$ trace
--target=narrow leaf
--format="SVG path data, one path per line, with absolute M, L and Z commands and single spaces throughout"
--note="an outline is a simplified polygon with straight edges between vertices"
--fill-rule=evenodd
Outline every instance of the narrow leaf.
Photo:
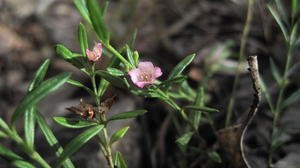
M 78 38 L 80 45 L 81 51 L 84 56 L 86 56 L 86 51 L 88 48 L 88 42 L 87 33 L 85 27 L 81 22 L 78 26 L 78 28 L 77 32 Z
M 97 70 L 96 73 L 97 74 L 109 82 L 116 87 L 121 88 L 127 88 L 127 86 L 123 79 L 112 75 L 110 73 L 106 71 L 101 70 Z
M 79 12 L 84 20 L 90 25 L 92 25 L 92 23 L 90 19 L 89 13 L 86 7 L 86 0 L 73 0 L 74 3 Z
M 187 105 L 189 106 L 185 106 L 184 109 L 188 109 L 197 111 L 210 112 L 219 112 L 219 110 L 217 109 L 207 107 L 203 106 L 201 107 L 202 106 L 197 106 Z
M 283 5 L 282 6 L 281 0 L 275 0 L 275 3 L 281 18 L 286 24 L 288 24 L 288 20 L 286 12 Z
M 177 143 L 183 146 L 187 145 L 190 140 L 192 137 L 194 133 L 192 132 L 188 132 L 186 133 L 176 140 L 176 144 Z
M 197 89 L 197 93 L 194 103 L 194 105 L 198 107 L 200 106 L 204 106 L 204 89 L 203 87 L 199 87 L 198 91 Z M 198 129 L 198 127 L 199 127 L 202 115 L 201 110 L 200 112 L 198 111 L 192 111 L 193 115 L 193 124 L 196 129 Z
M 171 79 L 166 80 L 159 84 L 163 86 L 168 86 L 176 83 L 180 83 L 184 81 L 184 79 L 185 81 L 187 77 L 185 76 L 180 75 L 180 76 L 175 77 Z
M 10 133 L 11 131 L 10 127 L 9 127 L 5 121 L 1 118 L 0 119 L 0 128 L 4 130 L 6 133 Z
M 285 39 L 287 42 L 289 38 L 288 33 L 288 32 L 285 26 L 281 20 L 280 16 L 279 15 L 275 9 L 269 5 L 268 4 L 268 8 L 272 15 L 276 21 L 280 28 L 283 33 Z
M 97 123 L 90 121 L 86 120 L 82 120 L 70 118 L 60 117 L 54 117 L 53 119 L 59 124 L 65 127 L 70 128 L 81 128 L 90 126 L 97 125 Z
M 22 116 L 27 109 L 32 106 L 39 102 L 39 101 L 53 92 L 63 85 L 68 79 L 71 75 L 71 73 L 63 73 L 59 75 L 58 75 L 47 80 L 41 83 L 42 84 L 27 95 L 25 97 L 22 101 L 17 107 L 17 108 L 13 114 L 12 119 L 12 123 L 13 123 L 21 116 Z
M 130 44 L 129 46 L 133 51 L 135 43 L 137 35 L 137 31 L 138 33 L 137 29 L 134 29 L 134 30 L 133 34 L 129 43 Z
M 35 166 L 34 166 L 30 163 L 26 161 L 20 160 L 17 160 L 13 161 L 11 164 L 10 162 L 11 165 L 16 167 L 19 168 L 35 168 Z
M 117 151 L 114 158 L 114 164 L 116 167 L 117 168 L 128 168 L 124 158 L 120 152 L 118 151 Z
M 73 54 L 69 49 L 62 45 L 58 44 L 59 45 L 56 45 L 55 49 L 57 54 L 58 54 L 59 57 L 65 60 L 68 60 L 73 58 Z
M 116 114 L 110 117 L 108 121 L 115 120 L 126 119 L 131 118 L 135 118 L 141 115 L 142 115 L 148 111 L 146 110 L 137 110 L 133 111 L 125 112 L 117 114 Z
M 51 130 L 44 117 L 37 111 L 36 114 L 36 119 L 39 126 L 47 141 L 50 146 L 56 149 L 56 153 L 55 153 L 58 158 L 62 153 L 64 151 L 62 147 L 60 145 L 57 139 Z M 74 166 L 70 159 L 68 158 L 63 162 L 63 166 L 66 168 L 74 168 Z
M 98 2 L 95 0 L 87 0 L 87 8 L 89 12 L 93 27 L 98 36 L 104 43 L 108 44 L 109 40 L 109 33 L 105 25 L 103 16 L 101 10 L 100 10 Z
M 107 71 L 108 73 L 114 76 L 124 76 L 125 75 L 124 72 L 118 69 L 109 67 L 108 66 Z
M 10 160 L 22 160 L 22 157 L 21 157 L 13 152 L 12 151 L 1 144 L 0 145 L 0 156 L 2 156 Z
M 281 85 L 281 80 L 282 82 L 281 76 L 276 65 L 275 64 L 272 58 L 270 58 L 270 65 L 272 74 L 276 81 L 278 85 Z
M 39 68 L 35 74 L 35 75 L 28 88 L 28 92 L 30 92 L 35 88 L 43 81 L 47 71 L 50 63 L 50 59 L 45 60 L 44 62 Z
M 209 151 L 211 152 L 208 152 L 208 155 L 210 159 L 218 163 L 221 163 L 222 161 L 221 157 L 220 156 L 217 152 L 213 151 Z
M 34 106 L 26 110 L 24 120 L 24 127 L 25 141 L 28 146 L 32 149 L 34 148 L 34 144 L 35 130 L 35 121 L 36 107 Z
M 134 57 L 133 56 L 133 52 L 127 44 L 126 46 L 126 52 L 127 58 L 132 66 L 135 67 L 136 67 Z
M 110 144 L 112 144 L 117 141 L 123 138 L 127 131 L 128 131 L 129 127 L 129 126 L 122 128 L 116 131 L 112 136 L 110 140 Z
M 192 62 L 196 55 L 194 54 L 188 56 L 187 57 L 177 64 L 171 72 L 168 77 L 168 79 L 171 79 L 176 77 L 181 74 L 188 65 Z
M 68 79 L 67 83 L 84 89 L 92 96 L 95 97 L 95 94 L 94 93 L 91 89 L 79 82 L 71 79 Z
M 102 125 L 98 125 L 88 129 L 76 137 L 69 143 L 66 146 L 63 152 L 59 158 L 58 160 L 57 167 L 59 167 L 66 158 L 70 156 L 76 152 L 85 144 L 92 138 L 96 135 L 102 130 L 104 126 Z
M 283 107 L 281 108 L 286 108 L 287 107 L 291 104 L 299 100 L 300 96 L 300 89 L 299 89 L 292 94 L 286 99 L 284 100 L 281 106 Z

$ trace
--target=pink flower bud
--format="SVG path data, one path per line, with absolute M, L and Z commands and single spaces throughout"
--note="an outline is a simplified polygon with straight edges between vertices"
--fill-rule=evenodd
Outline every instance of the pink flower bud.
M 137 86 L 141 88 L 142 88 L 146 85 L 148 85 L 154 83 L 156 79 L 162 75 L 161 69 L 158 67 L 154 67 L 152 63 L 153 62 L 141 62 L 138 64 L 138 68 L 133 69 L 127 73 L 130 75 L 130 76 L 133 83 Z
M 90 61 L 96 62 L 102 55 L 102 45 L 103 44 L 99 43 L 98 44 L 94 46 L 93 51 L 90 51 L 88 48 L 86 51 L 87 56 Z

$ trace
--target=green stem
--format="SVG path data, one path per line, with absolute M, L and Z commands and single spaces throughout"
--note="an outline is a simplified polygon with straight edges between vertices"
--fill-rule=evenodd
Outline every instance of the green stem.
M 288 73 L 290 66 L 292 58 L 293 52 L 292 45 L 290 44 L 288 44 L 288 50 L 287 59 L 284 72 L 282 81 L 281 81 L 279 93 L 278 98 L 276 103 L 276 107 L 274 111 L 274 116 L 272 126 L 272 130 L 271 143 L 269 153 L 269 157 L 268 161 L 269 163 L 269 167 L 272 167 L 273 160 L 273 156 L 274 150 L 272 149 L 273 139 L 276 132 L 274 131 L 276 130 L 278 126 L 278 122 L 280 115 L 282 109 L 281 108 L 283 97 L 286 87 L 288 78 Z
M 39 153 L 27 145 L 24 141 L 18 134 L 14 126 L 13 125 L 12 130 L 10 134 L 10 137 L 15 141 L 21 146 L 23 151 L 32 159 L 36 161 L 36 162 L 40 164 L 41 167 L 46 168 L 51 168 L 51 166 L 41 157 Z
M 115 48 L 114 48 L 109 44 L 106 45 L 104 44 L 106 48 L 116 56 L 116 57 L 120 59 L 120 61 L 124 63 L 125 65 L 126 66 L 127 66 L 131 69 L 135 68 L 120 54 Z
M 235 75 L 233 87 L 229 102 L 229 104 L 227 110 L 225 125 L 225 127 L 228 127 L 230 125 L 232 117 L 233 108 L 235 104 L 235 100 L 237 85 L 239 81 L 240 76 L 240 72 L 242 68 L 242 62 L 244 59 L 244 55 L 247 39 L 250 29 L 253 16 L 253 12 L 254 0 L 248 0 L 248 4 L 247 15 L 246 21 L 241 40 L 241 45 L 239 53 L 239 60 Z

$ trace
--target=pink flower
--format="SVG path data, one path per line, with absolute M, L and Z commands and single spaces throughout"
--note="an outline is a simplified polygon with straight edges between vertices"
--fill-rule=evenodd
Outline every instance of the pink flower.
M 154 67 L 152 63 L 153 62 L 141 62 L 138 64 L 138 68 L 133 69 L 127 73 L 130 75 L 130 76 L 133 83 L 137 86 L 141 88 L 142 88 L 146 85 L 148 85 L 154 83 L 155 80 L 162 75 L 161 69 L 158 67 Z
M 94 46 L 93 51 L 90 51 L 88 48 L 86 51 L 87 56 L 89 60 L 95 62 L 101 57 L 102 53 L 102 45 L 103 44 L 99 43 L 98 44 Z

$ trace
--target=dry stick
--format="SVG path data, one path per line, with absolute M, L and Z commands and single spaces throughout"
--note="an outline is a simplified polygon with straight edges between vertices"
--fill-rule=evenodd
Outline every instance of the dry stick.
M 236 92 L 237 87 L 240 76 L 240 72 L 242 68 L 242 61 L 244 57 L 244 55 L 247 39 L 250 29 L 252 20 L 253 18 L 253 12 L 254 0 L 248 0 L 248 4 L 247 15 L 246 21 L 241 40 L 241 44 L 239 54 L 239 61 L 236 70 L 237 71 L 234 80 L 234 82 L 231 95 L 230 98 L 226 116 L 225 127 L 227 127 L 229 126 L 231 121 L 233 108 L 235 104 L 235 100 Z
M 249 125 L 250 125 L 254 118 L 257 112 L 258 108 L 261 98 L 259 75 L 257 59 L 257 56 L 250 56 L 248 59 L 249 69 L 248 69 L 251 75 L 251 77 L 253 84 L 254 94 L 254 98 L 251 105 L 250 110 L 247 117 L 243 123 L 242 126 L 242 132 L 240 141 L 240 145 L 242 156 L 243 159 L 248 168 L 252 168 L 251 167 L 245 155 L 245 152 L 243 143 L 245 132 L 246 132 Z

